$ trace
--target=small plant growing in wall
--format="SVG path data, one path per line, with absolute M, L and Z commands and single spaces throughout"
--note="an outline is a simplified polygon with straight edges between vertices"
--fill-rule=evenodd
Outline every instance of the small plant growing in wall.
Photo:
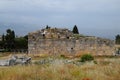
M 65 55 L 61 54 L 60 57 L 62 58 L 66 58 Z
M 81 60 L 79 61 L 83 62 L 90 61 L 94 60 L 94 57 L 90 54 L 85 54 L 81 56 Z

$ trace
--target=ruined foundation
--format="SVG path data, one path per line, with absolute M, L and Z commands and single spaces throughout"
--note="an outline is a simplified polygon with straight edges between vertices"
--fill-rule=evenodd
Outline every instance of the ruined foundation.
M 72 55 L 86 53 L 90 53 L 94 55 L 113 55 L 114 53 L 114 49 L 115 51 L 114 46 L 114 41 L 108 39 L 98 38 L 99 37 L 81 36 L 77 37 L 77 38 L 73 36 L 72 32 L 68 31 L 70 30 L 64 29 L 60 29 L 60 32 L 59 29 L 55 28 L 53 29 L 46 29 L 32 33 L 29 33 L 28 38 L 28 52 L 32 54 L 55 54 L 53 55 L 62 54 L 68 54 Z

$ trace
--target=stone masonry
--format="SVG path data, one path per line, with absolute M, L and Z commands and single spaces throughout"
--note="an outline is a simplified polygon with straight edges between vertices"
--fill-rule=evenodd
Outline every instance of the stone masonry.
M 71 31 L 67 29 L 51 28 L 47 28 L 49 29 L 44 29 L 34 32 L 29 33 L 28 36 L 28 49 L 29 53 L 36 54 L 55 54 L 53 55 L 62 54 L 72 54 L 70 55 L 78 54 L 82 54 L 82 52 L 90 53 L 94 55 L 113 55 L 115 49 L 114 48 L 114 41 L 107 39 L 99 38 L 99 37 L 78 35 L 79 34 L 73 34 L 72 31 Z

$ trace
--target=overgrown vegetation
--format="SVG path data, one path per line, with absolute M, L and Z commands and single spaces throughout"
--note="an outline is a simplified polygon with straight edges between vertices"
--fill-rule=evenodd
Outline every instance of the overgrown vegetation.
M 115 43 L 118 44 L 120 44 L 120 35 L 118 34 L 115 39 Z
M 94 60 L 94 57 L 90 54 L 85 54 L 81 56 L 81 60 L 80 61 L 82 62 Z
M 27 35 L 22 37 L 16 37 L 14 30 L 8 29 L 6 30 L 6 34 L 3 34 L 2 37 L 2 41 L 0 41 L 0 50 L 1 48 L 3 52 L 9 51 L 7 52 L 9 52 L 13 50 L 20 49 L 27 49 L 28 47 L 28 36 Z
M 103 58 L 99 60 L 96 61 L 100 64 L 92 64 L 89 62 L 88 62 L 84 64 L 79 66 L 72 64 L 64 64 L 58 61 L 58 62 L 53 63 L 49 65 L 34 65 L 22 66 L 18 65 L 20 66 L 4 67 L 0 67 L 0 80 L 119 80 L 120 78 L 119 73 L 120 75 L 120 59 L 116 58 L 118 59 L 113 59 L 109 58 L 109 59 L 104 58 L 103 60 Z
M 119 73 L 120 75 L 120 59 L 118 58 L 103 57 L 95 58 L 96 62 L 92 61 L 88 61 L 83 64 L 82 62 L 79 62 L 79 58 L 75 58 L 69 59 L 70 58 L 63 59 L 65 58 L 59 58 L 60 56 L 52 58 L 54 59 L 54 61 L 53 63 L 49 63 L 42 65 L 38 65 L 39 61 L 36 60 L 46 60 L 48 61 L 48 59 L 51 60 L 50 57 L 50 56 L 40 55 L 39 55 L 40 57 L 36 59 L 34 55 L 32 53 L 31 55 L 27 55 L 32 57 L 33 63 L 36 61 L 38 62 L 38 63 L 24 66 L 19 65 L 15 66 L 10 66 L 2 67 L 1 65 L 0 70 L 0 80 L 119 80 L 120 78 Z M 2 59 L 6 57 L 8 58 L 11 55 L 5 55 L 1 57 Z M 68 60 L 67 64 L 62 62 L 64 60 Z M 79 63 L 81 64 L 79 65 L 75 64 L 75 60 L 76 61 Z M 74 61 L 72 63 L 70 62 L 68 61 Z M 18 54 L 19 56 L 22 54 Z M 64 57 L 63 55 L 60 57 Z M 42 57 L 44 56 L 44 58 Z M 97 65 L 96 63 L 97 61 Z

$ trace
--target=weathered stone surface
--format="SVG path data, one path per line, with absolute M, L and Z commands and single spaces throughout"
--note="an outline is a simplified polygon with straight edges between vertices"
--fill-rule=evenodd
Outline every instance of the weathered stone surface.
M 9 60 L 0 60 L 0 66 L 9 66 Z
M 64 64 L 74 64 L 79 66 L 84 64 L 84 63 L 74 59 L 68 60 L 70 59 L 58 59 L 46 58 L 47 59 L 43 59 L 35 61 L 34 64 L 41 65 L 52 64 L 50 65 L 57 64 L 55 65 Z
M 29 64 L 31 61 L 31 57 L 27 57 L 23 56 L 24 57 L 20 57 L 16 59 L 15 64 L 20 64 L 24 65 L 25 64 Z
M 78 34 L 76 39 L 76 37 L 70 30 L 66 29 L 50 28 L 52 29 L 43 29 L 40 31 L 35 32 L 33 33 L 29 33 L 28 38 L 28 52 L 31 53 L 35 54 L 35 53 L 39 54 L 40 53 L 44 54 L 42 53 L 51 54 L 69 54 L 73 55 L 76 54 L 80 54 L 80 53 L 85 51 L 87 53 L 92 53 L 94 55 L 113 55 L 113 54 L 115 51 L 114 45 L 114 41 L 107 39 L 100 38 L 98 37 L 88 36 L 84 36 L 78 37 Z
M 10 66 L 19 64 L 23 65 L 24 64 L 29 64 L 31 61 L 31 57 L 24 57 L 26 56 L 20 57 L 16 56 L 12 56 L 10 59 L 6 60 L 0 60 L 0 66 Z

